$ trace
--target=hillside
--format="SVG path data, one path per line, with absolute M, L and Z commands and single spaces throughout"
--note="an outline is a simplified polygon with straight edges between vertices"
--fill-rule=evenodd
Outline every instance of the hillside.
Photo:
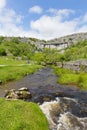
M 87 40 L 87 33 L 78 33 L 76 34 L 77 33 L 65 36 L 58 38 L 52 39 L 47 41 L 38 39 L 36 38 L 22 37 L 6 37 L 0 36 L 0 44 L 3 40 L 6 41 L 13 41 L 14 38 L 16 40 L 14 41 L 19 41 L 23 43 L 27 43 L 25 44 L 29 43 L 36 46 L 38 49 L 42 49 L 44 46 L 42 45 L 49 44 L 55 44 L 64 43 L 68 43 L 68 45 L 72 45 L 74 42 L 74 44 L 80 41 L 82 41 Z
M 18 43 L 19 42 L 27 44 L 35 45 L 37 48 L 41 48 L 41 45 L 47 42 L 45 40 L 41 40 L 36 38 L 26 37 L 8 37 L 0 36 L 0 44 L 5 41 Z
M 86 59 L 87 57 L 87 53 L 86 55 L 87 49 L 87 33 L 80 33 L 78 34 L 74 34 L 62 37 L 57 39 L 57 38 L 53 40 L 47 41 L 41 40 L 34 38 L 25 38 L 17 37 L 0 37 L 0 56 L 6 56 L 14 59 L 16 58 L 24 60 L 31 60 L 39 62 L 37 63 L 43 62 L 47 62 L 52 63 L 52 62 L 54 63 L 62 60 L 69 61 L 82 59 Z M 57 51 L 58 47 L 57 48 L 57 43 L 59 47 L 60 46 L 62 47 L 60 48 L 65 50 L 63 54 L 60 53 L 62 52 Z M 55 49 L 54 50 L 50 49 L 47 50 L 46 47 L 49 48 L 49 44 L 50 44 L 50 48 L 53 48 Z M 69 46 L 66 46 L 63 44 L 68 43 Z M 53 46 L 53 44 L 55 44 L 55 48 Z M 43 45 L 48 45 L 46 46 Z M 60 45 L 58 44 L 60 43 Z M 41 48 L 43 47 L 43 49 Z M 65 46 L 62 46 L 63 45 Z M 45 50 L 44 48 L 45 47 Z
M 82 41 L 87 40 L 87 33 L 76 33 L 78 34 L 74 33 L 76 34 L 69 35 L 62 37 L 53 39 L 48 41 L 50 44 L 53 43 L 62 43 L 67 42 L 71 44 L 73 43 L 77 43 L 78 41 Z
M 45 42 L 34 38 L 27 38 L 23 37 L 25 38 L 19 37 L 5 37 L 1 36 L 0 39 L 0 56 L 8 56 L 12 57 L 10 56 L 15 57 L 13 56 L 18 57 L 22 57 L 22 59 L 27 59 L 25 58 L 29 59 L 34 52 L 39 49 L 40 45 L 41 42 Z
M 58 38 L 48 41 L 36 39 L 36 38 L 17 37 L 4 37 L 0 36 L 0 56 L 9 56 L 13 58 L 14 57 L 21 57 L 21 58 L 26 60 L 27 59 L 32 59 L 31 57 L 35 54 L 37 53 L 35 52 L 42 52 L 38 55 L 40 56 L 43 51 L 43 53 L 45 52 L 47 57 L 47 55 L 49 51 L 44 51 L 44 47 L 47 48 L 45 47 L 50 48 L 48 47 L 58 49 L 59 46 L 61 48 L 59 49 L 64 49 L 65 51 L 65 58 L 66 62 L 68 60 L 77 60 L 83 58 L 81 59 L 85 59 L 87 56 L 86 57 L 87 39 L 87 33 L 77 33 L 79 34 L 74 34 Z M 53 53 L 52 51 L 50 54 Z M 64 45 L 65 43 L 66 45 L 66 46 Z M 65 49 L 66 48 L 68 49 Z

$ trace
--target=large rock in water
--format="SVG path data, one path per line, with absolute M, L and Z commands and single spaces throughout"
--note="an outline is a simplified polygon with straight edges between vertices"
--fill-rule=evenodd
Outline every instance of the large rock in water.
M 5 95 L 6 99 L 11 100 L 12 99 L 16 100 L 17 99 L 22 99 L 27 100 L 31 99 L 32 95 L 29 90 L 30 89 L 25 88 L 21 88 L 17 90 L 13 89 L 9 90 Z

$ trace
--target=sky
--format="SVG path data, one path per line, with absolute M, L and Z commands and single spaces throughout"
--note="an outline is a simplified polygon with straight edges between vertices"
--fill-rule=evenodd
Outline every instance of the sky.
M 13 36 L 28 37 L 32 37 L 40 39 L 48 40 L 71 34 L 75 33 L 86 32 L 87 32 L 87 0 L 0 0 L 0 35 L 7 36 Z

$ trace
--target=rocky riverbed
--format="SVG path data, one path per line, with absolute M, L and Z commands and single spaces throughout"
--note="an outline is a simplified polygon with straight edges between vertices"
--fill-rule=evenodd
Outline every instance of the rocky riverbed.
M 45 113 L 47 118 L 49 122 L 50 128 L 52 130 L 87 130 L 87 92 L 81 91 L 76 87 L 63 85 L 57 84 L 57 81 L 58 77 L 54 74 L 52 69 L 47 67 L 40 70 L 33 74 L 29 75 L 25 77 L 21 80 L 20 81 L 12 82 L 9 83 L 4 86 L 1 86 L 0 95 L 2 98 L 5 94 L 5 91 L 8 91 L 14 88 L 18 95 L 18 88 L 20 92 L 20 88 L 28 88 L 29 91 L 28 95 L 29 97 L 28 101 L 32 101 L 38 103 L 43 112 Z M 31 96 L 29 96 L 29 92 L 31 94 Z M 5 89 L 2 89 L 3 88 Z

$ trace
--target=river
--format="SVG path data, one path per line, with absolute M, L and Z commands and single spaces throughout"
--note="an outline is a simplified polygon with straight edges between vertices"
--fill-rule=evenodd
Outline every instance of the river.
M 0 95 L 2 98 L 5 94 L 5 91 L 7 91 L 11 89 L 18 89 L 23 87 L 27 87 L 33 95 L 31 101 L 38 103 L 43 112 L 45 113 L 47 118 L 49 122 L 50 129 L 53 130 L 87 130 L 87 92 L 79 90 L 77 87 L 73 86 L 61 85 L 57 83 L 58 78 L 54 73 L 52 68 L 47 67 L 42 69 L 41 69 L 33 74 L 25 76 L 24 78 L 18 81 L 12 82 L 10 82 L 0 87 Z

